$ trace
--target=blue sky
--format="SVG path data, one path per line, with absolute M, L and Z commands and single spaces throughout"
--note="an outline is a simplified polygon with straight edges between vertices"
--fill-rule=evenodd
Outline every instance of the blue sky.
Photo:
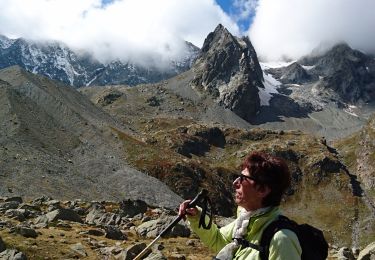
M 216 2 L 222 9 L 225 12 L 233 19 L 234 19 L 242 32 L 244 32 L 248 31 L 251 24 L 253 20 L 255 13 L 255 9 L 254 9 L 257 2 L 256 0 L 221 0 L 216 0 Z

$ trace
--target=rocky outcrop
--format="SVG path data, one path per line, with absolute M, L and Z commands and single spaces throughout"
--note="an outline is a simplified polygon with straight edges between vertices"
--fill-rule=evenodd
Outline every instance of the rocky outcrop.
M 286 67 L 268 69 L 267 72 L 270 72 L 276 78 L 281 82 L 284 84 L 302 84 L 313 80 L 317 80 L 317 77 L 313 76 L 306 71 L 299 63 L 295 62 L 290 65 Z
M 336 92 L 342 98 L 344 102 L 350 102 L 354 103 L 361 102 L 371 102 L 375 97 L 373 89 L 375 88 L 375 60 L 371 57 L 359 51 L 351 49 L 347 44 L 343 43 L 335 46 L 326 53 L 322 55 L 305 57 L 299 60 L 299 64 L 313 66 L 308 72 L 317 77 L 321 77 L 319 84 L 323 89 L 330 89 Z
M 192 68 L 196 74 L 191 84 L 197 89 L 215 98 L 218 103 L 224 107 L 231 110 L 244 119 L 250 121 L 259 109 L 260 105 L 260 100 L 258 94 L 258 88 L 264 87 L 262 82 L 263 78 L 261 69 L 254 49 L 249 39 L 246 37 L 240 39 L 230 34 L 222 25 L 218 25 L 215 30 L 208 35 L 201 50 L 201 54 Z

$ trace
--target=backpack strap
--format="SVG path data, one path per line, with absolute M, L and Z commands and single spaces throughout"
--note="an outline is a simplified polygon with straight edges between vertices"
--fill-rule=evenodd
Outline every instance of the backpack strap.
M 296 222 L 293 221 L 286 217 L 282 215 L 280 215 L 277 219 L 268 225 L 264 230 L 259 245 L 262 249 L 259 253 L 260 255 L 260 259 L 264 260 L 268 260 L 270 243 L 275 233 L 282 229 L 288 229 L 296 233 L 297 235 L 297 226 Z

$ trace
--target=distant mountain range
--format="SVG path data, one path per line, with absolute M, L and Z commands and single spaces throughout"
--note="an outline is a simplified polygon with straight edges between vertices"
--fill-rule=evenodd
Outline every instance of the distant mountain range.
M 171 60 L 168 68 L 146 68 L 132 63 L 115 60 L 109 62 L 105 64 L 99 61 L 87 52 L 77 52 L 71 49 L 66 45 L 60 42 L 35 42 L 21 38 L 17 39 L 10 39 L 4 36 L 0 35 L 0 69 L 15 65 L 17 65 L 35 74 L 44 75 L 52 79 L 60 81 L 72 86 L 77 87 L 96 85 L 115 85 L 119 84 L 134 85 L 145 83 L 154 83 L 169 78 L 187 70 L 190 68 L 199 51 L 199 48 L 190 43 L 186 42 L 185 54 L 181 60 Z

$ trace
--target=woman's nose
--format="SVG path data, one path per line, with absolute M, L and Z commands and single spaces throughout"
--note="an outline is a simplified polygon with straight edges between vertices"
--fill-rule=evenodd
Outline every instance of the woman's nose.
M 233 187 L 237 188 L 238 187 L 240 183 L 239 178 L 238 178 L 234 180 L 233 183 Z

